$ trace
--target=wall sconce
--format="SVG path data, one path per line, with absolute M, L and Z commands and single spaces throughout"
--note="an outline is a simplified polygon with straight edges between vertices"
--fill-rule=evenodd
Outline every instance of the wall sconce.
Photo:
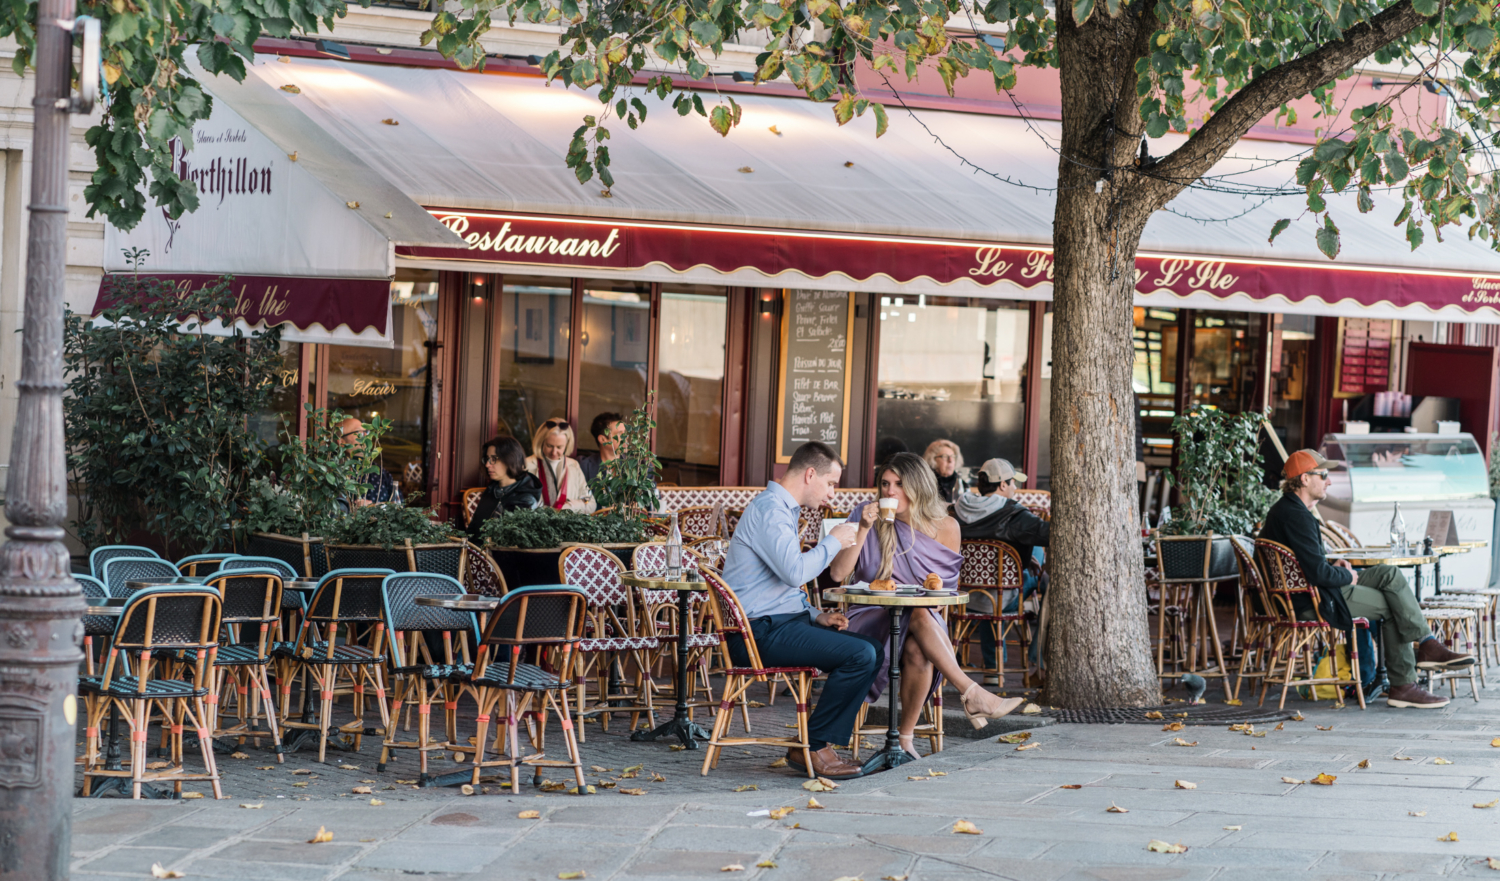
M 586 330 L 581 333 L 580 342 L 582 346 L 587 347 L 590 341 L 590 336 Z
M 761 317 L 771 317 L 777 314 L 778 310 L 779 298 L 773 293 L 767 293 L 762 295 L 759 309 Z

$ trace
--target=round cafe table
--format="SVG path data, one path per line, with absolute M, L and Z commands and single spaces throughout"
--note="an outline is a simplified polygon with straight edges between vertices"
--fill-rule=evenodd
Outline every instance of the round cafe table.
M 1420 601 L 1422 597 L 1423 576 L 1421 567 L 1427 564 L 1435 563 L 1441 558 L 1437 552 L 1428 553 L 1416 548 L 1404 554 L 1393 554 L 1389 548 L 1365 547 L 1352 548 L 1330 552 L 1327 558 L 1332 561 L 1344 561 L 1355 567 L 1368 567 L 1380 565 L 1389 565 L 1401 568 L 1411 567 L 1415 569 L 1414 590 L 1416 598 Z
M 620 574 L 621 582 L 630 586 L 648 590 L 671 590 L 677 593 L 678 631 L 676 642 L 676 657 L 677 675 L 674 717 L 651 731 L 637 730 L 631 734 L 631 741 L 654 741 L 662 736 L 675 735 L 687 749 L 697 749 L 700 740 L 708 740 L 710 735 L 691 720 L 688 711 L 689 678 L 688 651 L 688 637 L 692 628 L 689 605 L 690 595 L 695 592 L 706 592 L 709 588 L 708 582 L 691 580 L 669 580 L 659 574 L 627 571 Z
M 900 676 L 899 661 L 896 656 L 901 633 L 899 608 L 890 613 L 891 627 L 887 653 L 889 679 L 886 692 L 888 703 L 888 727 L 885 746 L 862 763 L 862 775 L 894 768 L 914 759 L 901 746 L 898 732 Z M 913 594 L 882 591 L 867 593 L 851 593 L 842 588 L 834 588 L 823 591 L 824 601 L 861 605 L 872 605 L 894 607 L 932 607 L 965 605 L 969 600 L 969 593 L 962 591 L 944 594 Z

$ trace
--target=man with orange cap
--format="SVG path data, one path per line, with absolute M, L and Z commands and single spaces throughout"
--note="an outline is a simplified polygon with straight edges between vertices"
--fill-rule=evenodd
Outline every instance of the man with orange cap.
M 1327 496 L 1330 469 L 1338 467 L 1315 451 L 1304 449 L 1291 454 L 1283 468 L 1282 497 L 1269 509 L 1258 537 L 1283 544 L 1294 553 L 1308 582 L 1318 588 L 1320 600 L 1316 611 L 1304 594 L 1294 597 L 1298 619 L 1315 620 L 1318 613 L 1330 624 L 1345 631 L 1351 630 L 1354 616 L 1381 623 L 1390 683 L 1387 693 L 1388 707 L 1439 708 L 1447 705 L 1448 699 L 1433 695 L 1416 684 L 1417 669 L 1444 670 L 1474 665 L 1474 655 L 1451 652 L 1434 637 L 1404 576 L 1394 566 L 1380 565 L 1355 572 L 1346 560 L 1330 565 L 1313 508 Z

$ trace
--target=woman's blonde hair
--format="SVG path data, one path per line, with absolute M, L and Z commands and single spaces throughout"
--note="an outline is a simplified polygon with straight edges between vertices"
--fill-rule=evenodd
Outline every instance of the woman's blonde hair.
M 576 446 L 575 434 L 571 426 L 560 417 L 543 422 L 534 433 L 532 441 L 532 455 L 539 460 L 543 459 L 543 444 L 547 436 L 555 431 L 563 434 L 566 438 L 565 457 L 570 456 L 575 452 Z
M 908 500 L 908 517 L 913 530 L 933 538 L 937 536 L 937 524 L 947 517 L 947 504 L 939 493 L 934 471 L 923 458 L 909 452 L 896 453 L 880 467 L 876 482 L 878 495 L 880 482 L 888 471 L 895 473 Z M 901 551 L 894 523 L 877 518 L 875 528 L 881 551 L 881 562 L 876 578 L 890 579 L 896 557 Z
M 964 465 L 963 457 L 960 449 L 953 441 L 945 439 L 937 439 L 930 443 L 923 454 L 923 458 L 929 467 L 936 471 L 935 461 L 936 455 L 940 450 L 946 449 L 952 452 L 955 462 L 955 470 L 962 469 Z

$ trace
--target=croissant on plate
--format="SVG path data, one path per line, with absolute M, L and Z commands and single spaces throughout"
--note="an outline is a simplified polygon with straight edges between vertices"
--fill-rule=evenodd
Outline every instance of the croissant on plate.
M 871 591 L 895 591 L 895 584 L 892 579 L 878 579 L 871 582 L 869 586 Z
M 927 590 L 939 590 L 943 589 L 943 584 L 941 578 L 935 573 L 929 573 L 924 580 L 923 587 Z

